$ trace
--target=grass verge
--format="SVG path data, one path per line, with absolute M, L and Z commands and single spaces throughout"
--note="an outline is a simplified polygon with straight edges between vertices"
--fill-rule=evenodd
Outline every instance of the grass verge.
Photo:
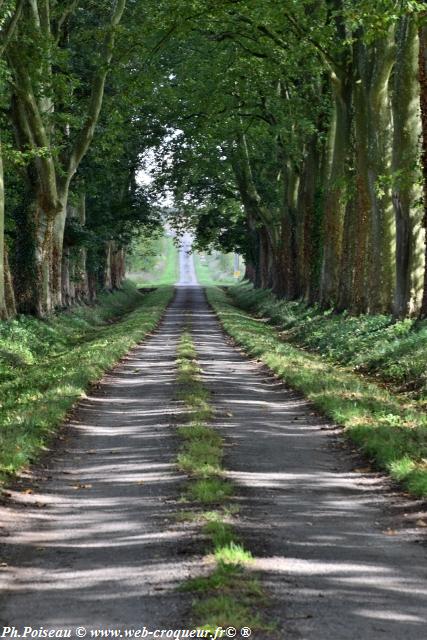
M 370 458 L 377 466 L 385 470 L 396 480 L 402 483 L 408 491 L 418 496 L 427 496 L 427 416 L 408 399 L 394 395 L 384 388 L 342 367 L 331 363 L 314 354 L 308 353 L 286 342 L 277 330 L 262 319 L 256 318 L 236 306 L 224 291 L 217 288 L 207 289 L 208 300 L 216 312 L 224 328 L 251 356 L 255 356 L 293 387 L 301 391 L 323 412 L 345 428 L 345 432 Z
M 197 521 L 209 542 L 209 555 L 214 567 L 209 575 L 188 580 L 182 585 L 181 589 L 196 593 L 198 597 L 193 603 L 193 614 L 197 627 L 213 634 L 218 627 L 249 627 L 253 630 L 259 629 L 270 630 L 272 625 L 266 625 L 255 609 L 266 597 L 258 579 L 249 575 L 244 567 L 253 560 L 251 554 L 243 546 L 234 531 L 230 521 L 234 510 L 226 504 L 233 492 L 233 485 L 222 477 L 223 440 L 216 430 L 206 425 L 213 415 L 208 392 L 203 385 L 190 332 L 185 331 L 179 343 L 177 357 L 179 392 L 178 396 L 188 410 L 188 423 L 177 430 L 184 442 L 177 459 L 178 468 L 189 474 L 190 479 L 184 499 L 197 503 L 197 510 L 183 512 L 179 519 Z M 207 511 L 212 504 L 215 508 Z
M 195 270 L 198 281 L 202 286 L 229 285 L 234 285 L 237 279 L 233 277 L 233 254 L 217 254 L 213 255 L 209 254 L 202 254 L 195 252 L 194 257 Z
M 160 286 L 168 286 L 173 285 L 177 282 L 179 274 L 178 251 L 173 239 L 170 235 L 165 235 L 159 239 L 157 248 L 159 252 L 154 263 L 149 271 L 144 271 L 138 270 L 138 261 L 134 261 L 130 266 L 131 271 L 127 276 L 136 284 L 143 287 Z
M 90 384 L 95 382 L 131 348 L 156 326 L 166 306 L 173 296 L 173 288 L 163 288 L 142 296 L 133 285 L 127 283 L 121 291 L 101 296 L 98 304 L 94 307 L 82 306 L 71 311 L 59 314 L 46 321 L 23 317 L 0 324 L 0 485 L 34 459 L 44 449 L 69 410 Z
M 256 289 L 250 284 L 246 282 L 229 289 L 229 293 L 239 307 L 265 319 L 280 329 L 282 337 L 288 342 L 316 354 L 323 359 L 343 366 L 375 381 L 385 382 L 393 391 L 417 402 L 423 409 L 427 409 L 427 320 L 420 321 L 413 318 L 398 320 L 390 315 L 368 315 L 352 316 L 345 312 L 336 314 L 331 310 L 325 310 L 316 305 L 309 306 L 299 301 L 290 301 L 279 299 L 267 290 Z

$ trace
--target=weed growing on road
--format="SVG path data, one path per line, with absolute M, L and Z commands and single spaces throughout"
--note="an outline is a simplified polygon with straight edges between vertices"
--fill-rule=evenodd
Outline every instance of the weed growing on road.
M 215 310 L 224 328 L 250 355 L 255 356 L 293 387 L 301 391 L 322 411 L 345 428 L 346 433 L 379 467 L 387 470 L 394 479 L 401 481 L 408 490 L 416 495 L 427 496 L 427 415 L 405 398 L 393 395 L 386 389 L 364 379 L 347 369 L 331 364 L 317 355 L 308 353 L 289 344 L 275 328 L 239 309 L 223 291 L 217 288 L 207 290 L 208 300 Z
M 202 530 L 210 542 L 212 552 L 210 556 L 214 565 L 214 571 L 209 575 L 188 580 L 180 587 L 184 590 L 204 594 L 194 603 L 193 613 L 199 628 L 214 632 L 218 626 L 247 627 L 254 629 L 270 629 L 254 611 L 254 606 L 265 600 L 265 595 L 257 578 L 248 576 L 244 568 L 252 559 L 252 555 L 242 545 L 229 521 L 234 510 L 223 503 L 233 495 L 233 485 L 222 478 L 223 440 L 216 430 L 205 425 L 213 416 L 209 394 L 202 382 L 193 342 L 189 332 L 185 331 L 179 343 L 177 358 L 179 391 L 178 396 L 189 411 L 188 424 L 177 429 L 184 442 L 177 459 L 178 468 L 190 475 L 190 481 L 184 499 L 193 501 L 202 507 L 213 504 L 218 507 L 213 510 L 182 511 L 180 520 L 198 522 L 202 525 Z
M 127 284 L 121 291 L 101 296 L 99 303 L 93 307 L 83 306 L 55 316 L 46 321 L 25 317 L 0 323 L 0 483 L 4 481 L 35 458 L 38 453 L 44 449 L 69 410 L 91 383 L 95 382 L 131 348 L 145 337 L 147 333 L 154 329 L 173 294 L 173 288 L 167 287 L 142 296 L 133 285 Z

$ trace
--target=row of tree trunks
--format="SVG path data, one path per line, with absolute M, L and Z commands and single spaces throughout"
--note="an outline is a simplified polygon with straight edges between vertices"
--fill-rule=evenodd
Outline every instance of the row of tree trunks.
M 95 272 L 88 272 L 84 267 L 86 263 L 86 249 L 79 249 L 73 254 L 72 250 L 67 248 L 64 252 L 62 271 L 62 299 L 66 308 L 78 303 L 91 303 L 95 301 L 98 291 L 113 291 L 121 288 L 126 276 L 126 257 L 124 249 L 116 247 L 114 242 L 110 241 L 105 243 L 102 260 Z
M 294 167 L 285 161 L 281 173 L 283 203 L 280 219 L 262 201 L 255 187 L 261 180 L 252 166 L 248 142 L 244 140 L 242 160 L 235 174 L 245 210 L 256 222 L 259 248 L 254 279 L 256 286 L 270 288 L 279 296 L 320 304 L 324 307 L 360 313 L 393 313 L 398 317 L 417 316 L 421 310 L 427 316 L 427 294 L 426 243 L 427 213 L 420 205 L 422 198 L 418 167 L 421 127 L 423 134 L 424 203 L 427 202 L 427 78 L 426 27 L 419 28 L 417 16 L 410 14 L 404 16 L 376 41 L 366 41 L 361 33 L 355 38 L 351 55 L 331 65 L 332 109 L 328 124 L 327 140 L 316 134 L 307 143 L 300 166 Z M 421 117 L 419 107 L 420 84 L 421 88 Z
M 88 277 L 86 263 L 87 250 L 85 246 L 69 246 L 65 245 L 63 252 L 62 261 L 61 285 L 62 293 L 62 302 L 63 306 L 70 306 L 76 302 L 82 302 L 90 300 Z M 85 226 L 86 222 L 86 197 L 84 191 L 81 191 L 76 206 L 68 206 L 67 215 L 67 219 L 72 222 L 75 221 L 82 230 Z

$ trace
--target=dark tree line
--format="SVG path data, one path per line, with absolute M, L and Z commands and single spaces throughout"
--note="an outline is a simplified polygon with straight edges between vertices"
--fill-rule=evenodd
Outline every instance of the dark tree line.
M 4 0 L 0 2 L 1 104 L 2 150 L 0 156 L 0 316 L 8 317 L 19 311 L 43 316 L 78 300 L 92 300 L 100 288 L 119 287 L 124 276 L 125 253 L 136 234 L 150 234 L 161 224 L 156 200 L 163 193 L 174 194 L 174 224 L 196 229 L 198 247 L 240 251 L 245 257 L 247 277 L 258 287 L 270 288 L 280 296 L 356 313 L 394 313 L 397 317 L 427 315 L 426 235 L 427 217 L 427 57 L 425 4 L 416 0 L 228 0 L 161 0 L 157 2 L 134 0 Z M 156 158 L 155 181 L 149 193 L 140 186 L 137 178 L 147 156 Z
M 225 242 L 224 219 L 236 220 L 236 208 L 240 210 L 248 277 L 259 287 L 270 288 L 280 296 L 356 313 L 393 313 L 397 316 L 425 314 L 425 219 L 426 133 L 425 76 L 426 72 L 425 15 L 423 3 L 391 0 L 377 2 L 336 0 L 285 2 L 268 1 L 225 3 L 222 11 L 201 14 L 173 51 L 164 54 L 164 97 L 176 107 L 172 126 L 180 132 L 165 146 L 175 161 L 159 168 L 158 185 L 168 184 L 205 245 Z M 217 220 L 218 236 L 213 240 L 213 221 Z M 205 231 L 203 220 L 210 221 Z

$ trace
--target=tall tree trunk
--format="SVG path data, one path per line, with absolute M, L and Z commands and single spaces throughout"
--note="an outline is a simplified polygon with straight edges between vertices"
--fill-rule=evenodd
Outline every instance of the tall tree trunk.
M 422 165 L 424 196 L 424 209 L 423 222 L 425 247 L 424 252 L 424 273 L 423 294 L 422 303 L 420 311 L 420 317 L 427 318 L 427 25 L 423 23 L 419 29 L 419 39 L 420 43 L 419 60 L 420 101 L 421 105 L 422 143 Z M 424 14 L 424 23 L 426 19 Z
M 42 318 L 48 315 L 53 311 L 57 298 L 53 296 L 56 289 L 56 280 L 59 276 L 60 270 L 55 260 L 57 255 L 54 249 L 54 231 L 57 212 L 48 209 L 43 194 L 37 191 L 35 197 L 30 197 L 29 202 L 25 203 L 20 215 L 20 223 L 17 230 L 18 234 L 15 250 L 14 275 L 16 283 L 17 304 L 19 312 L 34 314 Z
M 0 320 L 4 320 L 13 317 L 16 313 L 15 297 L 9 265 L 7 247 L 5 241 L 5 199 L 4 176 L 4 171 L 2 149 L 0 139 Z
M 273 259 L 271 243 L 270 243 L 268 230 L 264 227 L 260 227 L 258 231 L 259 239 L 259 250 L 258 265 L 259 271 L 258 276 L 259 280 L 257 286 L 264 289 L 272 288 L 273 284 L 273 271 L 275 263 Z
M 400 22 L 397 33 L 397 42 L 398 48 L 394 76 L 393 109 L 394 134 L 393 139 L 393 162 L 392 167 L 394 179 L 393 192 L 393 203 L 396 221 L 396 286 L 394 306 L 394 314 L 401 317 L 418 313 L 421 305 L 423 277 L 423 245 L 422 212 L 416 201 L 420 199 L 421 193 L 417 186 L 418 178 L 417 164 L 419 156 L 419 141 L 421 130 L 419 111 L 419 95 L 418 66 L 419 52 L 417 26 L 415 16 L 406 16 Z
M 385 36 L 368 45 L 363 41 L 363 34 L 359 33 L 355 42 L 354 55 L 357 71 L 354 106 L 355 118 L 356 177 L 358 225 L 357 245 L 355 253 L 356 265 L 354 310 L 375 313 L 386 313 L 391 311 L 394 286 L 394 221 L 389 183 L 391 154 L 391 109 L 388 89 L 389 81 L 395 60 L 394 37 L 395 30 L 393 25 Z
M 68 185 L 65 192 L 61 194 L 62 209 L 56 216 L 54 221 L 52 237 L 52 254 L 51 258 L 52 266 L 52 281 L 51 285 L 52 307 L 53 309 L 67 306 L 65 301 L 62 298 L 62 271 L 64 243 L 64 234 L 67 215 L 68 203 Z
M 16 306 L 15 295 L 12 276 L 10 269 L 8 255 L 8 250 L 5 244 L 4 251 L 4 283 L 5 291 L 6 313 L 8 318 L 13 318 L 16 314 Z
M 369 309 L 370 313 L 390 313 L 392 308 L 395 280 L 394 262 L 395 258 L 394 241 L 395 236 L 394 219 L 389 181 L 391 158 L 391 107 L 389 95 L 389 82 L 395 61 L 395 27 L 394 25 L 375 47 L 374 66 L 369 95 L 369 156 L 370 162 L 368 171 L 372 218 L 369 261 L 370 269 L 369 279 L 370 283 L 370 291 Z M 384 175 L 386 179 L 382 186 L 380 180 Z
M 289 299 L 293 299 L 298 295 L 299 289 L 298 259 L 297 236 L 297 203 L 298 197 L 299 177 L 291 164 L 288 160 L 284 166 L 282 173 L 284 186 L 283 191 L 283 209 L 280 230 L 281 236 L 279 241 L 274 244 L 271 248 L 274 260 L 273 292 L 277 295 Z
M 324 228 L 324 244 L 321 280 L 321 303 L 323 307 L 335 307 L 338 301 L 339 291 L 339 277 L 341 262 L 342 237 L 346 195 L 345 171 L 350 140 L 351 81 L 347 74 L 349 73 L 348 69 L 339 76 L 334 73 L 332 84 L 334 93 L 333 110 L 333 117 L 329 134 L 330 138 L 329 147 L 331 155 L 327 191 L 325 201 Z
M 5 204 L 4 178 L 4 174 L 2 152 L 1 145 L 0 147 L 0 320 L 5 320 L 8 316 L 5 292 L 5 247 L 4 226 Z
M 349 194 L 345 211 L 343 235 L 342 248 L 340 277 L 339 284 L 339 294 L 337 308 L 338 311 L 343 311 L 351 308 L 353 302 L 354 288 L 354 274 L 355 252 L 356 221 L 357 217 L 356 212 L 355 198 L 353 194 Z
M 75 269 L 76 273 L 76 296 L 79 301 L 84 301 L 88 299 L 89 295 L 89 289 L 87 267 L 87 248 L 84 246 L 78 248 L 76 259 L 76 265 Z M 86 192 L 81 191 L 77 207 L 77 215 L 81 227 L 84 228 L 86 224 Z
M 66 218 L 68 192 L 70 184 L 93 139 L 103 100 L 106 80 L 114 50 L 116 31 L 125 10 L 126 0 L 115 0 L 110 18 L 106 23 L 104 39 L 97 56 L 97 65 L 92 76 L 90 94 L 86 109 L 80 130 L 75 134 L 72 148 L 58 158 L 54 152 L 55 142 L 51 115 L 55 108 L 52 88 L 55 83 L 55 70 L 50 61 L 51 56 L 45 56 L 36 70 L 27 68 L 26 60 L 31 54 L 26 38 L 16 38 L 9 44 L 7 53 L 15 87 L 15 92 L 12 111 L 20 146 L 25 150 L 32 149 L 35 153 L 29 167 L 29 180 L 33 187 L 33 200 L 29 209 L 33 216 L 32 225 L 27 220 L 27 229 L 33 231 L 34 256 L 34 268 L 25 270 L 21 276 L 28 279 L 21 288 L 25 291 L 25 309 L 43 317 L 62 304 L 62 259 L 64 230 Z M 27 27 L 54 48 L 54 42 L 49 3 L 39 3 L 35 0 L 30 3 L 23 3 L 23 18 Z M 43 77 L 46 91 L 40 91 L 39 77 Z M 77 3 L 71 3 L 67 15 L 77 9 Z M 43 149 L 43 153 L 37 154 L 38 149 Z
M 318 147 L 320 143 L 316 134 L 308 143 L 303 165 L 299 187 L 297 221 L 298 266 L 299 280 L 299 289 L 298 293 L 304 300 L 313 302 L 318 294 L 318 284 L 313 277 L 315 271 L 318 267 L 319 257 L 319 243 L 316 237 L 320 230 L 316 214 L 317 204 L 316 192 L 321 160 Z
M 356 174 L 355 178 L 356 198 L 355 212 L 356 216 L 355 226 L 353 278 L 353 290 L 351 311 L 356 314 L 366 312 L 368 307 L 368 296 L 367 283 L 369 278 L 368 257 L 368 243 L 371 213 L 371 205 L 369 191 L 368 167 L 369 155 L 369 144 L 367 102 L 366 93 L 361 82 L 357 82 L 354 93 L 355 115 L 354 119 L 355 135 L 355 164 Z

